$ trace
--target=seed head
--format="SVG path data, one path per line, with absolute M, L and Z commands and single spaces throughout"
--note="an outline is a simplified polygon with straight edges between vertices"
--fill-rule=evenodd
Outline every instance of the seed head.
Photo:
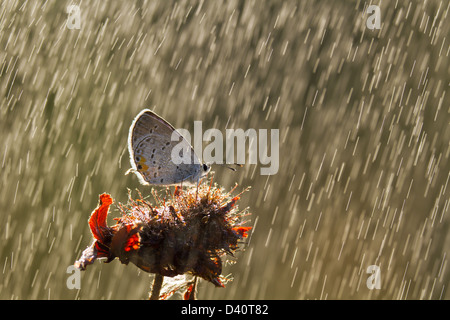
M 204 279 L 219 287 L 223 287 L 222 264 L 222 257 L 226 254 L 233 256 L 238 249 L 242 239 L 247 237 L 251 227 L 245 227 L 243 218 L 249 214 L 246 210 L 239 212 L 236 203 L 240 196 L 230 196 L 236 187 L 229 192 L 224 192 L 223 188 L 204 183 L 184 190 L 177 187 L 172 195 L 167 190 L 163 199 L 156 191 L 152 191 L 156 204 L 153 205 L 140 194 L 137 199 L 132 199 L 131 193 L 127 204 L 116 204 L 123 216 L 115 219 L 117 223 L 111 227 L 105 225 L 109 208 L 114 201 L 109 194 L 100 194 L 100 204 L 90 217 L 89 225 L 94 238 L 93 244 L 84 251 L 81 258 L 74 265 L 83 270 L 99 258 L 106 258 L 107 263 L 117 258 L 124 264 L 132 263 L 144 271 L 164 276 L 173 277 L 187 273 Z

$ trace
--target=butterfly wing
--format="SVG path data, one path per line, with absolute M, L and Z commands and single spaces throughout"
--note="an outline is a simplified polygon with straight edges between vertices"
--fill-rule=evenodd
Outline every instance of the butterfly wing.
M 150 110 L 146 109 L 139 113 L 132 123 L 129 133 L 128 144 L 131 165 L 140 180 L 142 184 L 167 185 L 177 184 L 183 181 L 192 182 L 196 181 L 201 173 L 201 165 L 192 147 L 186 139 L 168 122 Z M 172 160 L 172 151 L 175 146 L 182 148 L 183 152 L 190 152 L 191 158 L 191 162 L 186 164 L 185 163 L 175 164 Z

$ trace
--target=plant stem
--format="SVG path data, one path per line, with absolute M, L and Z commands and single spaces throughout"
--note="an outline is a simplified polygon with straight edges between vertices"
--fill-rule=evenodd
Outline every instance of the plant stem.
M 192 291 L 189 297 L 189 300 L 196 300 L 195 294 L 196 292 L 196 287 L 198 280 L 197 281 L 197 276 L 195 276 L 194 281 L 194 282 L 193 286 Z
M 159 274 L 155 274 L 155 275 L 152 287 L 151 292 L 149 296 L 149 300 L 159 300 L 160 294 L 161 289 L 162 287 L 164 276 L 163 276 Z

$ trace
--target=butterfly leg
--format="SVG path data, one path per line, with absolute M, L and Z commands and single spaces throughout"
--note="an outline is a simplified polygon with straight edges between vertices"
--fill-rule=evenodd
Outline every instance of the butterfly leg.
M 200 179 L 201 178 L 198 178 L 197 183 L 196 195 L 196 199 L 197 201 L 199 187 Z

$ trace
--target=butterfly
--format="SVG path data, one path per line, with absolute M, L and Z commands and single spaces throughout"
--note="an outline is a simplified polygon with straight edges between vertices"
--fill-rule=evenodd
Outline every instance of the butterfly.
M 163 185 L 175 185 L 181 183 L 198 184 L 201 178 L 207 175 L 211 167 L 205 163 L 201 163 L 193 148 L 189 142 L 168 122 L 149 109 L 144 109 L 135 117 L 129 130 L 128 143 L 128 148 L 130 156 L 130 162 L 132 167 L 129 171 L 135 173 L 142 184 Z M 190 160 L 180 162 L 180 158 Z

